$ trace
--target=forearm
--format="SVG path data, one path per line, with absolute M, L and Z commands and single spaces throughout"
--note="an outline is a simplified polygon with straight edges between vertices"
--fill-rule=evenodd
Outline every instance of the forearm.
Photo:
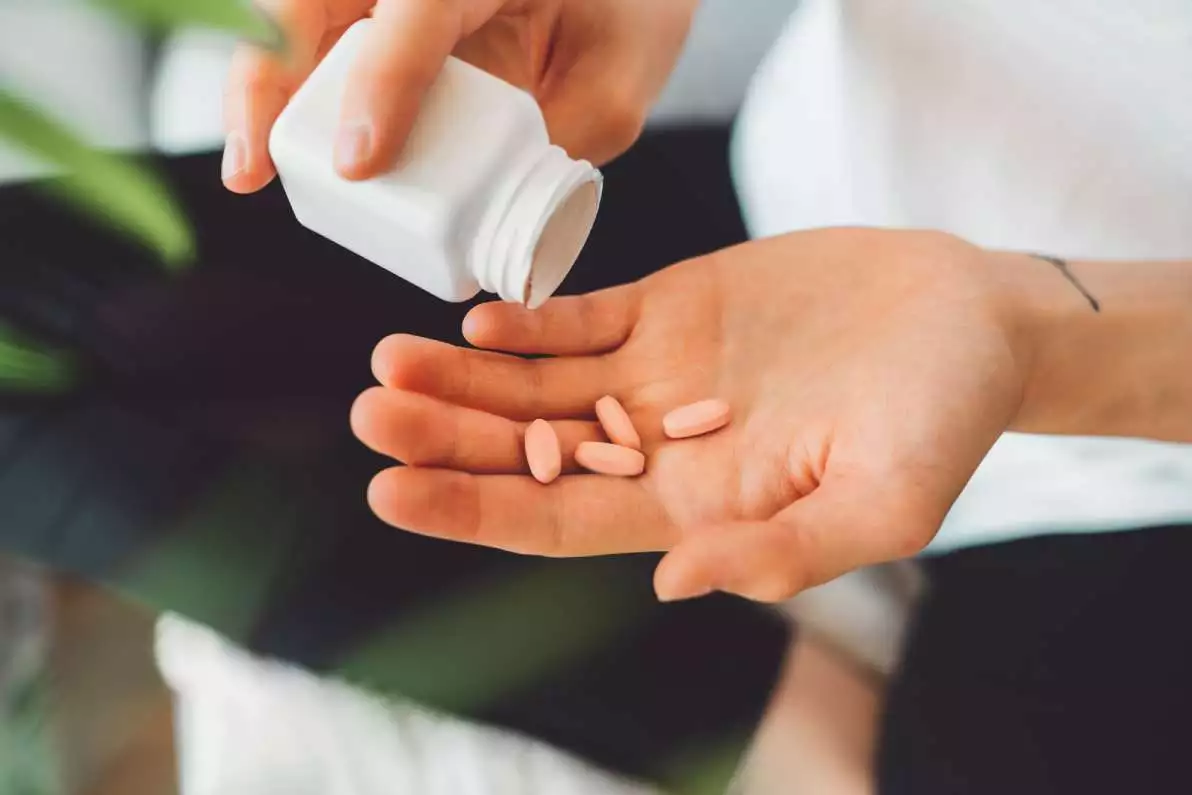
M 1021 311 L 1019 333 L 1029 360 L 1023 405 L 1013 430 L 1043 433 L 1139 437 L 1170 441 L 1192 442 L 1192 261 L 1144 262 L 1053 262 L 1022 255 L 1003 255 L 1009 258 Z

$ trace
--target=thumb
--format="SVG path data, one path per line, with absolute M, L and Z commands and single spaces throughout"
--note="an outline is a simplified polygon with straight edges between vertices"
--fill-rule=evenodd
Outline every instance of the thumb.
M 783 601 L 806 589 L 828 581 L 863 566 L 911 556 L 921 550 L 936 533 L 946 510 L 903 493 L 879 494 L 843 480 L 832 485 L 826 481 L 816 491 L 790 505 L 767 522 L 732 522 L 699 530 L 687 536 L 664 557 L 655 573 L 655 591 L 662 602 L 698 597 L 717 590 L 768 603 Z
M 526 38 L 533 38 L 532 29 L 519 35 L 493 27 L 461 41 L 452 52 L 455 56 L 532 94 L 542 110 L 551 142 L 563 148 L 572 158 L 583 158 L 599 166 L 621 154 L 635 142 L 643 127 L 651 98 L 643 88 L 639 73 L 620 40 L 585 37 L 581 34 L 552 41 L 552 54 L 544 73 L 540 73 L 532 58 L 527 61 Z M 560 27 L 544 17 L 540 24 L 550 24 L 552 29 Z
M 651 98 L 644 92 L 630 65 L 617 68 L 617 53 L 607 48 L 597 48 L 586 52 L 544 87 L 538 98 L 544 114 L 552 143 L 562 147 L 572 157 L 585 159 L 597 165 L 602 165 L 623 153 L 638 139 L 644 127 Z

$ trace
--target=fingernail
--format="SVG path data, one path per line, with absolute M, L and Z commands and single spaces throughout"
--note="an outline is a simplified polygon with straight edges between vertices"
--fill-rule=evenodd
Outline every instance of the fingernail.
M 462 323 L 462 333 L 466 339 L 471 339 L 481 327 L 479 319 L 475 317 L 475 313 L 470 311 L 465 317 Z
M 659 590 L 657 595 L 660 602 L 667 603 L 694 599 L 709 595 L 713 592 L 713 588 L 705 586 L 698 586 L 694 588 L 679 588 L 675 589 Z
M 336 144 L 335 158 L 338 168 L 349 168 L 359 165 L 369 157 L 371 145 L 371 132 L 368 124 L 354 124 L 343 127 L 340 132 Z
M 464 339 L 470 342 L 475 339 L 480 328 L 480 322 L 475 318 L 470 315 L 464 318 Z
M 236 131 L 227 135 L 221 169 L 222 180 L 227 181 L 245 170 L 247 163 L 247 154 L 245 142 L 242 135 Z

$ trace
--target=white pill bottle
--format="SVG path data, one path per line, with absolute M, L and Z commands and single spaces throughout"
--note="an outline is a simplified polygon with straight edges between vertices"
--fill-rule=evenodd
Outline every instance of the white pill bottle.
M 271 130 L 270 153 L 295 214 L 301 224 L 444 300 L 464 302 L 483 290 L 536 309 L 559 288 L 584 246 L 596 217 L 602 193 L 602 174 L 588 162 L 574 159 L 550 142 L 540 108 L 531 95 L 459 59 L 451 58 L 421 103 L 419 115 L 397 164 L 388 173 L 357 183 L 340 177 L 333 165 L 340 106 L 350 68 L 373 21 L 365 19 L 347 31 L 293 97 Z

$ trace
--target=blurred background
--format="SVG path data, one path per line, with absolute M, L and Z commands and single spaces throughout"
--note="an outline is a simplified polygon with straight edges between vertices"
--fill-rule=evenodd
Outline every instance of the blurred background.
M 345 421 L 352 398 L 367 384 L 371 346 L 385 334 L 404 330 L 455 342 L 465 309 L 440 303 L 297 227 L 277 185 L 252 198 L 233 197 L 218 185 L 222 84 L 231 47 L 245 37 L 277 45 L 272 27 L 236 0 L 20 0 L 0 4 L 0 788 L 2 795 L 309 792 L 723 792 L 731 785 L 766 792 L 760 775 L 745 776 L 751 755 L 788 760 L 792 724 L 775 705 L 789 686 L 790 616 L 719 598 L 663 609 L 650 594 L 650 558 L 542 563 L 409 537 L 378 525 L 363 504 L 363 485 L 383 462 L 354 443 Z M 683 60 L 641 144 L 607 171 L 608 207 L 566 291 L 577 292 L 638 278 L 669 263 L 745 239 L 726 158 L 732 119 L 754 71 L 794 4 L 756 1 L 745 15 L 735 3 L 705 2 Z M 861 631 L 865 678 L 891 657 L 892 640 Z M 836 652 L 821 652 L 824 675 L 838 670 Z M 874 712 L 862 687 L 860 710 Z
M 718 596 L 664 607 L 652 597 L 653 556 L 548 562 L 422 539 L 379 524 L 364 504 L 365 483 L 386 462 L 358 445 L 347 428 L 350 403 L 370 383 L 369 354 L 379 338 L 399 330 L 457 343 L 465 306 L 446 305 L 298 227 L 277 184 L 251 197 L 232 196 L 220 186 L 221 91 L 230 51 L 239 38 L 279 45 L 274 29 L 239 0 L 0 0 L 0 795 L 314 795 L 548 793 L 982 793 L 1139 791 L 1139 781 L 1178 779 L 1187 724 L 1189 643 L 1181 613 L 1192 535 L 1183 527 L 1017 539 L 970 538 L 921 561 L 857 572 L 773 610 Z M 729 156 L 734 120 L 755 71 L 799 4 L 791 0 L 703 0 L 686 52 L 640 143 L 606 169 L 606 200 L 592 237 L 563 292 L 581 292 L 624 282 L 746 238 Z

